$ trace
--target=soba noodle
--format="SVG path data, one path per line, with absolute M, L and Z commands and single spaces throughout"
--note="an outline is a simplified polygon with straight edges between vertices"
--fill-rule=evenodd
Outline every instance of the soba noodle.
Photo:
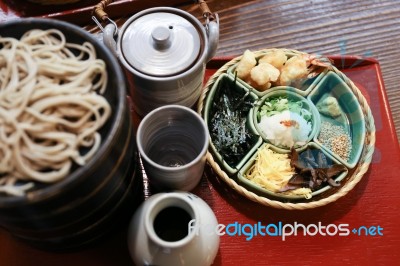
M 46 183 L 52 183 L 63 179 L 70 171 L 73 164 L 83 165 L 93 156 L 100 146 L 101 137 L 98 131 L 104 124 L 110 115 L 111 111 L 110 105 L 101 94 L 106 90 L 107 76 L 105 61 L 97 59 L 94 47 L 89 43 L 80 44 L 67 43 L 63 33 L 54 29 L 49 30 L 31 30 L 23 35 L 20 40 L 0 36 L 0 176 L 0 193 L 20 196 L 33 187 L 35 181 Z

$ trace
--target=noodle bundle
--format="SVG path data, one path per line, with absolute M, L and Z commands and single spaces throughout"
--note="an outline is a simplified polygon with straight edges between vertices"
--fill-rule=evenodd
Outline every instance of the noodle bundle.
M 101 142 L 101 137 L 98 131 L 105 123 L 111 113 L 111 107 L 105 98 L 100 94 L 104 93 L 107 83 L 107 75 L 105 61 L 96 58 L 95 48 L 87 42 L 80 45 L 67 42 L 62 32 L 54 29 L 49 30 L 32 30 L 24 34 L 20 40 L 0 36 L 0 193 L 20 196 L 33 187 L 35 181 L 45 183 L 51 183 L 61 180 L 70 172 L 71 168 L 74 164 L 82 166 L 97 152 Z

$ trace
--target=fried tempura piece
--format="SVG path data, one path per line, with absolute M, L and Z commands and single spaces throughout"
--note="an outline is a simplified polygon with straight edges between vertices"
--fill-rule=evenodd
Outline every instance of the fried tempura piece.
M 287 61 L 281 70 L 281 75 L 278 81 L 278 85 L 295 86 L 300 86 L 305 79 L 313 77 L 317 75 L 325 69 L 332 69 L 332 64 L 330 59 L 323 57 L 311 54 L 300 54 L 302 55 L 297 55 L 287 60 Z
M 265 55 L 259 59 L 259 64 L 264 63 L 268 63 L 272 65 L 276 68 L 279 69 L 281 69 L 287 60 L 287 57 L 284 51 L 280 50 L 273 50 L 273 51 Z
M 276 82 L 280 74 L 280 72 L 277 68 L 272 65 L 268 63 L 262 63 L 252 68 L 250 72 L 250 76 L 247 82 L 252 86 L 258 90 L 263 91 L 270 88 L 272 82 Z
M 251 70 L 257 63 L 254 53 L 249 50 L 246 50 L 243 55 L 236 68 L 237 76 L 238 77 L 244 80 L 249 76 Z
M 282 68 L 281 70 L 281 74 L 279 78 L 278 84 L 282 86 L 288 86 L 301 80 L 307 77 L 308 73 L 308 63 L 305 57 L 301 55 L 297 55 L 287 60 L 285 64 Z

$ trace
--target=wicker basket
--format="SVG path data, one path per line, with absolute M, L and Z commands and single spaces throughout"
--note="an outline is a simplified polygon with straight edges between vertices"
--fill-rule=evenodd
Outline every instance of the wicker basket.
M 341 77 L 345 83 L 349 86 L 356 97 L 359 103 L 365 118 L 366 134 L 362 153 L 358 163 L 355 168 L 353 168 L 342 182 L 342 186 L 334 189 L 330 189 L 328 193 L 320 194 L 322 195 L 311 199 L 300 202 L 284 202 L 257 195 L 239 184 L 225 173 L 213 156 L 209 151 L 207 155 L 207 161 L 219 177 L 230 187 L 245 197 L 253 201 L 263 205 L 281 209 L 294 210 L 304 210 L 323 206 L 335 201 L 344 196 L 353 189 L 367 171 L 371 162 L 375 144 L 375 129 L 374 120 L 369 106 L 366 100 L 360 91 L 349 78 L 335 67 L 333 67 L 333 71 Z M 230 67 L 239 62 L 241 55 L 228 62 L 214 73 L 208 81 L 199 100 L 198 107 L 198 113 L 202 114 L 205 100 L 208 92 L 219 76 L 227 71 Z M 258 57 L 273 50 L 274 49 L 266 49 L 254 52 L 256 57 Z M 304 54 L 306 53 L 294 50 L 282 49 L 286 54 Z

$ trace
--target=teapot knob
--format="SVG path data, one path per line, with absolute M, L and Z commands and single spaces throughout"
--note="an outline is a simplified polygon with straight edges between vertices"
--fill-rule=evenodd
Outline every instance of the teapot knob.
M 151 35 L 155 45 L 155 48 L 158 50 L 162 50 L 168 48 L 170 45 L 170 37 L 171 37 L 169 29 L 165 27 L 159 26 L 161 27 L 157 27 L 152 31 Z

